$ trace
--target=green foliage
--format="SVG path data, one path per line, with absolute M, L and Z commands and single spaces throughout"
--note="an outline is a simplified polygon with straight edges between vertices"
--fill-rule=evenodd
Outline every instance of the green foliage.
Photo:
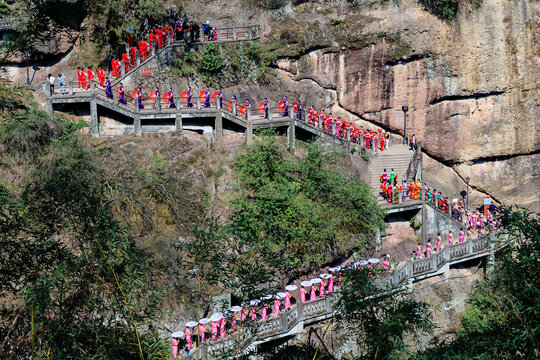
M 460 358 L 483 359 L 536 359 L 540 357 L 539 341 L 540 337 L 540 263 L 540 219 L 521 209 L 515 209 L 515 211 L 507 212 L 503 217 L 504 232 L 509 236 L 509 245 L 497 254 L 494 267 L 486 280 L 478 283 L 470 299 L 470 304 L 465 310 L 458 339 L 454 341 L 435 346 L 417 355 L 417 359 L 456 359 Z
M 306 268 L 320 266 L 355 249 L 363 249 L 371 245 L 377 229 L 383 226 L 384 211 L 378 208 L 368 188 L 355 178 L 350 178 L 339 172 L 327 169 L 322 151 L 314 145 L 309 145 L 307 157 L 298 161 L 288 160 L 274 136 L 264 136 L 236 160 L 235 168 L 243 188 L 243 193 L 239 194 L 232 202 L 235 211 L 232 218 L 235 228 L 242 237 L 254 241 L 259 253 L 263 254 L 267 262 L 286 272 L 295 273 Z
M 22 358 L 110 358 L 120 359 L 151 358 L 159 348 L 156 328 L 150 325 L 141 334 L 139 327 L 155 317 L 161 301 L 161 290 L 155 287 L 150 275 L 151 264 L 146 253 L 137 247 L 121 225 L 111 217 L 108 204 L 104 202 L 100 171 L 95 165 L 94 155 L 79 141 L 78 132 L 79 126 L 62 119 L 52 120 L 44 113 L 28 107 L 6 118 L 0 126 L 1 144 L 6 157 L 19 157 L 27 170 L 19 193 L 13 193 L 0 183 L 0 306 L 0 336 L 3 340 L 0 351 L 5 357 Z
M 426 9 L 433 13 L 438 17 L 444 20 L 449 20 L 453 19 L 456 15 L 461 3 L 459 0 L 420 0 L 420 3 L 424 5 Z M 466 0 L 463 2 L 467 2 L 474 8 L 478 8 L 481 4 L 482 0 Z
M 414 300 L 408 294 L 405 288 L 397 286 L 383 286 L 387 283 L 379 280 L 386 276 L 382 269 L 378 267 L 370 269 L 364 266 L 357 269 L 342 271 L 341 297 L 336 305 L 336 320 L 339 326 L 355 334 L 360 352 L 357 359 L 402 359 L 407 351 L 404 339 L 405 335 L 413 335 L 415 338 L 434 328 L 429 316 L 429 306 L 424 302 Z
M 256 80 L 261 76 L 270 64 L 270 61 L 262 55 L 259 43 L 241 44 L 226 44 L 228 45 L 208 43 L 202 50 L 192 50 L 186 49 L 185 54 L 180 56 L 176 63 L 176 67 L 180 76 L 187 77 L 194 77 L 199 76 L 206 85 L 211 86 L 231 86 Z

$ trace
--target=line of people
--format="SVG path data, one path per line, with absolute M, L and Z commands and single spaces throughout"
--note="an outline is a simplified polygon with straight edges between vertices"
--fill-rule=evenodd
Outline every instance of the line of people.
M 290 309 L 297 301 L 296 297 L 299 292 L 299 301 L 304 303 L 316 300 L 334 292 L 336 287 L 341 285 L 341 277 L 344 271 L 355 269 L 365 266 L 369 269 L 379 263 L 379 259 L 374 258 L 328 269 L 329 273 L 324 273 L 313 279 L 301 281 L 299 286 L 291 284 L 284 287 L 284 291 L 273 295 L 267 295 L 259 299 L 255 299 L 232 307 L 225 313 L 219 312 L 199 320 L 187 322 L 184 331 L 176 331 L 171 335 L 174 359 L 178 357 L 179 349 L 183 349 L 185 354 L 190 354 L 197 344 L 212 340 L 225 339 L 227 335 L 236 332 L 238 327 L 245 327 L 248 322 L 268 321 L 270 317 L 277 318 Z M 383 269 L 388 273 L 390 256 L 386 255 L 382 262 Z M 210 322 L 210 328 L 206 328 Z

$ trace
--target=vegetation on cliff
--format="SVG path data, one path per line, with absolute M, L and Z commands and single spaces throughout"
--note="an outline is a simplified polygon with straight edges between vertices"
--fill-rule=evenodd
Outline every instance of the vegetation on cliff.
M 540 245 L 540 221 L 537 214 L 535 216 L 522 209 L 514 209 L 513 213 L 506 213 L 503 218 L 503 225 L 509 237 L 509 245 L 498 253 L 495 259 L 494 267 L 489 273 L 485 281 L 478 283 L 470 299 L 470 304 L 465 310 L 457 339 L 441 343 L 417 355 L 417 359 L 526 359 L 536 359 L 540 357 Z
M 142 335 L 139 326 L 156 318 L 163 293 L 152 280 L 152 259 L 134 243 L 121 224 L 114 220 L 110 213 L 110 206 L 103 198 L 103 189 L 93 153 L 84 146 L 77 135 L 80 125 L 60 118 L 52 119 L 47 114 L 26 105 L 15 97 L 2 97 L 0 132 L 2 158 L 1 171 L 6 176 L 16 168 L 24 172 L 17 181 L 5 177 L 0 186 L 0 320 L 1 353 L 8 357 L 23 358 L 150 358 L 162 349 L 154 328 L 150 325 Z M 24 93 L 23 89 L 11 88 L 6 92 Z

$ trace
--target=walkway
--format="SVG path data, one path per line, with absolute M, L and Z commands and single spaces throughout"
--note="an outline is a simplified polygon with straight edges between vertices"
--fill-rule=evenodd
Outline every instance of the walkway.
M 132 75 L 145 67 L 153 60 L 161 57 L 173 49 L 178 47 L 183 49 L 185 44 L 199 45 L 207 43 L 223 43 L 249 41 L 253 41 L 259 39 L 260 35 L 259 29 L 259 25 L 253 25 L 249 26 L 224 28 L 217 29 L 217 40 L 213 41 L 205 41 L 203 29 L 201 27 L 198 41 L 192 43 L 178 40 L 174 38 L 166 37 L 167 41 L 166 45 L 160 49 L 150 44 L 150 50 L 149 55 L 142 60 L 138 49 L 135 50 L 135 60 L 130 58 L 129 45 L 126 45 L 126 52 L 130 64 L 136 64 L 126 72 L 125 65 L 124 61 L 120 61 L 120 69 L 121 73 L 119 78 L 110 78 L 113 87 L 124 81 L 125 77 Z
M 234 353 L 239 350 L 243 353 L 256 351 L 257 345 L 262 343 L 285 338 L 293 338 L 301 334 L 306 326 L 331 318 L 334 314 L 334 306 L 339 299 L 339 289 L 335 292 L 305 303 L 298 302 L 278 317 L 272 317 L 265 321 L 257 321 L 255 325 L 243 329 L 243 333 L 233 333 L 223 340 L 203 342 L 199 350 L 201 359 L 214 359 L 223 358 L 223 354 L 229 352 Z M 445 274 L 452 266 L 472 260 L 484 257 L 493 257 L 496 251 L 505 246 L 504 242 L 495 243 L 494 237 L 472 240 L 443 248 L 443 250 L 429 258 L 413 262 L 408 261 L 384 281 L 383 287 L 411 285 L 413 281 L 418 281 L 431 277 Z M 183 357 L 192 360 L 197 359 L 197 349 L 194 349 L 191 355 Z
M 316 136 L 321 137 L 336 144 L 349 147 L 356 145 L 362 147 L 364 146 L 362 137 L 357 138 L 359 142 L 353 142 L 350 128 L 346 129 L 342 137 L 336 135 L 336 121 L 332 121 L 330 128 L 323 128 L 323 118 L 318 115 L 318 123 L 311 124 L 305 111 L 301 110 L 299 115 L 294 112 L 294 105 L 289 105 L 288 114 L 284 117 L 284 110 L 276 107 L 270 107 L 266 119 L 264 112 L 257 109 L 245 108 L 233 100 L 223 99 L 223 109 L 218 101 L 210 101 L 208 107 L 204 107 L 204 98 L 193 96 L 193 107 L 187 108 L 186 98 L 176 97 L 182 101 L 175 103 L 179 108 L 168 108 L 166 104 L 162 102 L 158 103 L 158 109 L 153 109 L 153 100 L 143 100 L 144 109 L 138 109 L 134 101 L 128 100 L 127 105 L 119 104 L 115 89 L 113 89 L 113 98 L 107 98 L 104 89 L 99 86 L 96 81 L 92 80 L 90 88 L 86 89 L 75 88 L 71 82 L 66 94 L 62 95 L 57 92 L 53 95 L 47 96 L 47 110 L 50 114 L 54 114 L 54 104 L 90 104 L 90 110 L 93 136 L 98 137 L 100 125 L 99 118 L 98 105 L 111 111 L 133 120 L 134 135 L 140 136 L 145 129 L 144 120 L 174 120 L 176 133 L 182 134 L 184 119 L 214 119 L 215 140 L 218 147 L 223 146 L 223 119 L 235 124 L 245 130 L 247 144 L 252 143 L 253 129 L 286 127 L 291 149 L 295 148 L 296 128 Z

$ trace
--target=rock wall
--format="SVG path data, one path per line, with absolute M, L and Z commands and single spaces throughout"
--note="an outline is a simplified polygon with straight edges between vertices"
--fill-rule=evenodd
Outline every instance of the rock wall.
M 470 175 L 472 188 L 482 193 L 488 193 L 499 201 L 510 204 L 516 203 L 540 212 L 540 199 L 533 193 L 540 188 L 539 169 L 540 137 L 538 131 L 539 126 L 540 42 L 538 35 L 540 4 L 533 1 L 517 1 L 485 0 L 478 9 L 460 10 L 456 19 L 450 22 L 443 22 L 427 12 L 414 1 L 401 2 L 401 8 L 386 4 L 361 10 L 365 21 L 357 23 L 362 35 L 379 34 L 370 45 L 358 48 L 336 46 L 311 51 L 297 59 L 284 58 L 277 62 L 278 68 L 299 86 L 303 86 L 307 78 L 318 91 L 326 91 L 328 96 L 317 99 L 303 99 L 308 103 L 331 109 L 362 125 L 370 124 L 382 127 L 398 134 L 403 134 L 403 103 L 409 106 L 407 130 L 421 140 L 428 159 L 424 178 L 432 181 L 451 197 L 465 188 L 464 178 Z M 395 59 L 396 37 L 390 34 L 399 34 L 400 47 L 410 50 L 402 57 Z M 441 178 L 440 167 L 451 176 Z

